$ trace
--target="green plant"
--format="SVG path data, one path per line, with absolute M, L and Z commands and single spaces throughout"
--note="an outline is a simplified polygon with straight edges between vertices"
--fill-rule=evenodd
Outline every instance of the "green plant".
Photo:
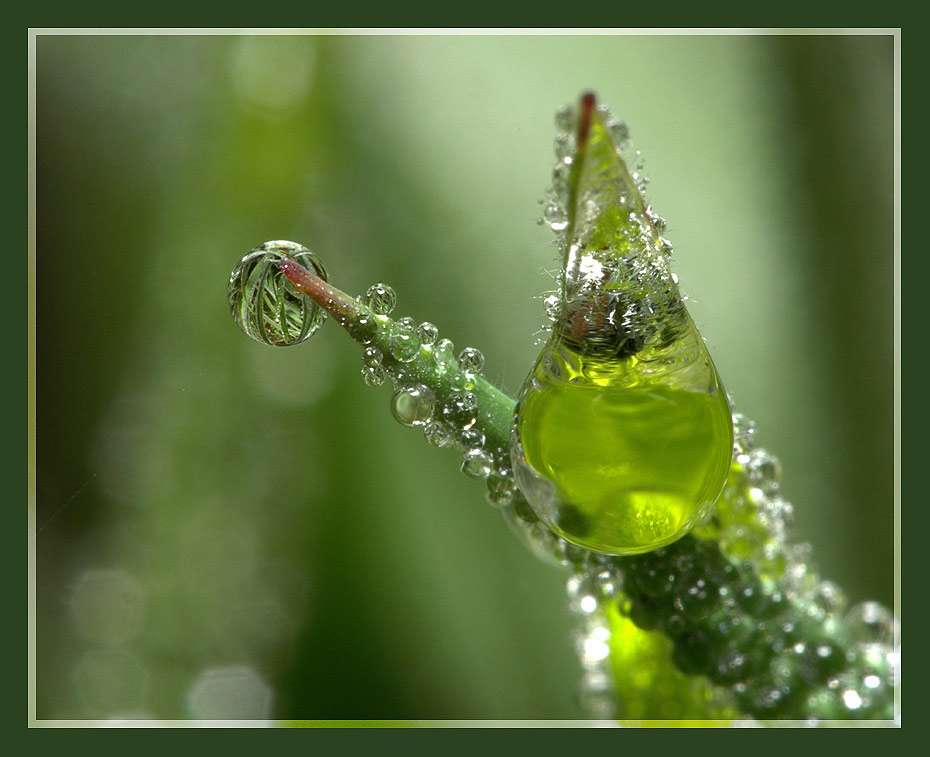
M 571 569 L 568 587 L 571 609 L 579 615 L 578 650 L 584 672 L 580 691 L 591 716 L 626 720 L 732 721 L 746 718 L 813 721 L 893 719 L 900 651 L 897 624 L 891 612 L 871 601 L 848 610 L 840 588 L 816 575 L 807 546 L 790 541 L 791 506 L 778 496 L 779 462 L 754 444 L 752 423 L 730 411 L 711 359 L 689 317 L 668 264 L 672 246 L 660 236 L 665 223 L 643 200 L 645 183 L 638 169 L 628 169 L 628 130 L 588 94 L 576 110 L 560 112 L 552 201 L 544 215 L 561 237 L 563 260 L 559 294 L 551 303 L 551 336 L 517 403 L 482 377 L 483 356 L 470 347 L 457 356 L 432 324 L 390 318 L 396 296 L 387 285 L 375 285 L 360 302 L 327 283 L 323 269 L 308 250 L 289 242 L 269 242 L 247 255 L 230 278 L 230 304 L 236 321 L 254 339 L 276 345 L 295 344 L 313 335 L 324 311 L 364 347 L 362 377 L 371 387 L 391 382 L 393 414 L 403 425 L 421 428 L 430 444 L 460 449 L 464 474 L 486 481 L 488 499 L 535 554 Z M 702 480 L 686 500 L 634 499 L 622 507 L 600 493 L 596 503 L 586 502 L 594 470 L 604 470 L 603 459 L 586 459 L 576 480 L 563 476 L 578 448 L 564 423 L 576 423 L 593 438 L 615 440 L 635 421 L 656 435 L 668 432 L 668 416 L 639 408 L 606 436 L 594 433 L 607 421 L 589 409 L 613 392 L 622 398 L 645 387 L 649 399 L 679 412 L 706 395 L 708 409 L 635 464 L 641 467 L 658 454 L 668 454 L 667 469 L 677 475 L 692 465 Z M 562 383 L 554 403 L 586 386 L 595 388 L 554 422 L 525 426 L 528 408 L 554 372 Z M 526 441 L 531 434 L 549 440 L 562 434 L 554 463 Z M 705 455 L 667 452 L 706 432 Z M 656 389 L 687 393 L 687 404 Z M 612 459 L 612 451 L 597 443 L 593 452 Z M 729 421 L 714 426 L 722 410 Z

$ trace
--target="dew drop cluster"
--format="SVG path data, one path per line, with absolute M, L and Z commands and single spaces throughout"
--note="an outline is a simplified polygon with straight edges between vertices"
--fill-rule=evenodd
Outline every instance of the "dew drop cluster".
M 475 392 L 476 381 L 484 366 L 484 355 L 477 349 L 468 346 L 457 352 L 452 340 L 441 337 L 438 327 L 429 322 L 418 323 L 410 317 L 391 319 L 396 303 L 396 294 L 390 286 L 379 283 L 370 287 L 362 299 L 377 320 L 379 340 L 372 337 L 363 347 L 361 374 L 366 385 L 377 387 L 389 381 L 392 388 L 390 407 L 394 418 L 403 425 L 421 430 L 426 441 L 432 446 L 457 450 L 460 454 L 460 468 L 467 477 L 486 482 L 486 501 L 497 507 L 506 507 L 513 501 L 516 489 L 505 444 L 489 442 L 489 433 Z M 382 350 L 374 341 L 389 347 Z
M 755 445 L 753 423 L 735 413 L 734 457 L 726 488 L 713 514 L 686 539 L 646 555 L 622 559 L 590 553 L 570 562 L 574 572 L 568 583 L 569 609 L 581 617 L 576 644 L 584 672 L 579 695 L 592 717 L 646 718 L 706 718 L 709 711 L 724 719 L 740 719 L 743 712 L 753 712 L 758 719 L 811 721 L 893 718 L 893 695 L 900 669 L 900 628 L 893 612 L 875 602 L 864 602 L 849 609 L 840 587 L 820 577 L 810 561 L 810 547 L 790 543 L 791 506 L 779 494 L 780 467 L 776 459 Z M 667 652 L 652 659 L 640 649 L 635 677 L 624 665 L 626 650 L 655 643 L 657 630 L 671 641 L 670 658 L 677 670 L 670 675 L 664 662 Z M 613 680 L 613 699 L 603 692 L 603 677 Z M 661 714 L 649 708 L 652 699 L 663 702 Z M 682 710 L 669 714 L 668 701 L 678 702 Z

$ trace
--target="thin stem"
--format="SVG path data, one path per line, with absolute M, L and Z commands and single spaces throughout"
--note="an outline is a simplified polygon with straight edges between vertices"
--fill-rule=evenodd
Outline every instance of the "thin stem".
M 404 375 L 407 381 L 421 383 L 432 388 L 440 405 L 444 404 L 456 395 L 468 392 L 476 396 L 478 411 L 477 426 L 485 435 L 488 448 L 506 451 L 509 447 L 510 434 L 516 401 L 479 375 L 464 371 L 454 359 L 444 364 L 437 364 L 432 347 L 426 346 L 419 349 L 414 359 L 404 363 L 392 357 L 392 339 L 399 331 L 398 325 L 388 317 L 377 314 L 361 302 L 335 287 L 293 260 L 285 259 L 279 263 L 281 269 L 297 290 L 305 295 L 324 310 L 358 342 L 377 346 L 383 353 L 385 366 L 391 368 L 395 375 Z
M 342 325 L 350 322 L 360 325 L 360 320 L 375 315 L 370 310 L 356 299 L 336 288 L 320 277 L 293 260 L 285 258 L 278 263 L 281 270 L 299 292 L 304 294 Z

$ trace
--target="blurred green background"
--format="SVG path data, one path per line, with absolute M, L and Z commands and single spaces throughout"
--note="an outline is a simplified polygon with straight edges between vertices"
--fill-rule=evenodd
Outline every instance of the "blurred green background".
M 224 291 L 230 270 L 250 248 L 272 238 L 300 241 L 321 256 L 335 285 L 355 294 L 382 280 L 398 293 L 397 314 L 432 321 L 457 345 L 482 349 L 488 377 L 513 394 L 534 359 L 556 255 L 550 230 L 536 224 L 553 163 L 554 112 L 590 87 L 628 123 L 651 180 L 648 200 L 667 219 L 676 272 L 737 409 L 758 422 L 757 440 L 784 463 L 782 494 L 796 506 L 796 538 L 812 542 L 814 561 L 855 600 L 894 601 L 893 46 L 892 36 L 40 36 L 36 40 L 36 715 L 45 718 L 561 719 L 582 717 L 573 695 L 579 677 L 561 570 L 536 561 L 513 537 L 477 483 L 459 474 L 455 452 L 435 450 L 389 415 L 389 389 L 363 386 L 358 349 L 333 323 L 299 348 L 274 349 L 251 342 L 232 323 Z

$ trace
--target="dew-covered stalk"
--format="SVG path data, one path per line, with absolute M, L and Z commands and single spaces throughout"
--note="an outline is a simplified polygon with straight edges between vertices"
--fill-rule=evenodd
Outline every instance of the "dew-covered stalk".
M 484 357 L 476 350 L 467 348 L 456 358 L 449 340 L 438 340 L 438 329 L 428 322 L 418 325 L 408 319 L 392 320 L 388 315 L 393 308 L 395 294 L 385 285 L 376 285 L 369 290 L 366 304 L 340 291 L 293 260 L 285 259 L 280 262 L 281 269 L 297 290 L 312 300 L 346 330 L 353 339 L 365 347 L 363 376 L 369 385 L 379 385 L 389 376 L 397 389 L 392 406 L 396 418 L 405 425 L 424 426 L 424 432 L 435 443 L 444 439 L 451 443 L 457 439 L 468 451 L 483 449 L 502 461 L 508 448 L 514 401 L 480 375 Z M 492 462 L 479 456 L 472 467 L 480 470 L 482 462 Z M 483 435 L 483 444 L 474 445 L 479 434 Z
M 848 609 L 840 588 L 816 574 L 807 545 L 791 543 L 791 505 L 780 496 L 778 460 L 756 446 L 752 422 L 729 410 L 710 358 L 686 311 L 669 267 L 672 246 L 661 236 L 665 223 L 644 201 L 645 179 L 624 125 L 586 94 L 579 109 L 559 112 L 552 200 L 543 215 L 561 239 L 563 262 L 559 294 L 551 311 L 551 337 L 527 380 L 519 404 L 481 377 L 483 358 L 473 347 L 456 354 L 434 325 L 391 316 L 396 297 L 390 287 L 376 283 L 360 301 L 330 285 L 319 262 L 299 244 L 272 241 L 248 254 L 230 279 L 230 303 L 236 320 L 253 339 L 280 346 L 304 340 L 318 328 L 321 312 L 327 313 L 362 346 L 362 377 L 369 386 L 393 385 L 392 412 L 401 424 L 420 428 L 429 443 L 459 449 L 465 474 L 486 481 L 487 498 L 526 545 L 541 558 L 569 568 L 569 609 L 579 617 L 576 645 L 583 671 L 578 697 L 592 717 L 622 720 L 795 720 L 813 723 L 856 719 L 893 721 L 900 660 L 899 626 L 892 613 L 872 601 Z M 597 413 L 587 413 L 587 403 L 627 409 L 622 391 L 636 393 L 644 382 L 666 396 L 664 408 L 682 392 L 706 392 L 709 411 L 689 421 L 698 432 L 725 408 L 726 423 L 699 443 L 710 452 L 686 451 L 665 462 L 676 472 L 686 460 L 711 484 L 694 488 L 694 509 L 665 532 L 663 502 L 639 495 L 613 501 L 585 482 L 613 458 L 587 458 L 576 439 L 605 440 L 623 449 L 624 424 L 604 433 Z M 638 406 L 630 421 L 667 435 L 669 418 Z M 533 401 L 531 410 L 541 419 L 526 423 L 527 399 L 565 380 L 546 400 L 555 410 Z M 634 487 L 636 479 L 617 473 L 610 485 Z M 626 525 L 645 516 L 652 519 L 646 531 Z M 720 439 L 725 443 L 722 470 L 717 464 Z M 592 388 L 570 398 L 580 381 Z M 663 462 L 648 458 L 636 463 L 647 468 Z M 577 464 L 578 478 L 563 472 Z

